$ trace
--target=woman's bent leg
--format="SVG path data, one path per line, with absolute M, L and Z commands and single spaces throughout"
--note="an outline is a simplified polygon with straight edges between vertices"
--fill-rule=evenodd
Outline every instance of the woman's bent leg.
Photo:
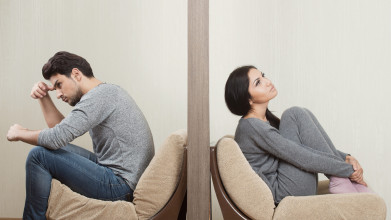
M 287 196 L 302 196 L 315 195 L 317 191 L 317 186 L 318 178 L 316 173 L 307 172 L 296 167 L 291 164 L 284 161 L 280 161 L 278 169 L 278 189 L 276 193 L 276 201 L 279 202 Z
M 315 117 L 306 109 L 298 107 L 292 107 L 284 112 L 281 118 L 280 128 L 280 132 L 282 136 L 295 142 L 312 148 L 316 150 L 336 155 L 344 161 L 332 143 Z M 284 175 L 279 175 L 282 177 L 281 182 L 291 182 L 297 184 L 291 184 L 285 187 L 294 192 L 294 195 L 302 195 L 307 193 L 307 195 L 316 194 L 317 184 L 317 173 L 309 173 L 293 166 L 289 163 L 281 162 L 279 168 L 279 172 Z M 355 189 L 351 183 L 344 181 L 345 185 L 343 185 L 347 192 L 354 192 Z M 337 186 L 343 186 L 340 184 L 334 184 Z
M 279 180 L 279 190 L 282 195 L 277 195 L 277 199 L 279 200 L 289 195 L 300 196 L 312 195 L 316 194 L 317 190 L 317 186 L 318 178 L 317 173 L 312 173 L 308 172 L 296 167 L 291 164 L 284 161 L 280 161 L 278 170 L 279 174 L 278 176 Z M 299 118 L 295 115 L 302 113 L 303 109 L 296 107 L 292 107 L 294 108 L 287 109 L 283 114 L 281 118 L 279 131 L 282 136 L 299 144 L 304 144 L 303 138 L 301 134 L 306 131 L 303 131 L 304 126 L 300 125 L 307 122 L 301 122 Z
M 339 153 L 338 153 L 330 139 L 320 124 L 309 110 L 299 107 L 293 107 L 286 110 L 283 114 L 281 118 L 280 129 L 281 134 L 286 138 L 314 149 L 320 151 L 333 154 L 340 157 Z M 345 160 L 341 158 L 341 162 Z
M 330 192 L 333 193 L 353 193 L 358 192 L 373 193 L 369 188 L 363 185 L 359 184 L 355 182 L 351 182 L 350 179 L 346 178 L 335 177 L 331 177 L 330 182 Z M 340 155 L 343 160 L 346 160 L 345 155 L 343 156 L 344 153 L 340 153 L 335 147 L 328 135 L 320 124 L 317 119 L 312 112 L 307 109 L 304 109 L 309 115 L 317 128 L 324 138 L 330 148 L 336 155 Z M 354 190 L 350 185 L 351 183 L 354 188 Z M 335 187 L 336 185 L 342 187 Z
M 48 203 L 48 199 L 50 192 L 52 177 L 57 179 L 74 191 L 90 198 L 105 200 L 125 200 L 132 197 L 133 192 L 123 179 L 117 176 L 108 168 L 100 165 L 82 156 L 62 149 L 56 150 L 49 150 L 43 147 L 35 147 L 30 152 L 27 158 L 26 165 L 26 198 L 23 219 L 45 219 L 45 215 Z
M 349 178 L 345 178 L 333 176 L 330 176 L 329 179 L 330 180 L 329 187 L 329 192 L 333 194 L 350 193 L 355 193 L 359 192 Z
M 340 153 L 335 147 L 328 135 L 323 128 L 313 113 L 307 109 L 304 108 L 304 109 L 308 114 L 311 118 L 314 124 L 315 125 L 322 136 L 331 150 L 333 151 L 335 155 L 340 156 L 341 156 Z M 345 161 L 346 158 L 344 158 L 340 157 Z

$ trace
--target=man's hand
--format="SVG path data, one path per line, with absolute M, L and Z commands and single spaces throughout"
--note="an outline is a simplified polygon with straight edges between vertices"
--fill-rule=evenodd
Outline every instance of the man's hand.
M 349 177 L 351 180 L 356 182 L 365 186 L 367 186 L 367 185 L 363 179 L 363 170 L 361 166 L 357 160 L 353 157 L 349 155 L 347 155 L 345 160 L 347 164 L 348 163 L 352 165 L 355 172 Z
M 31 97 L 35 99 L 39 99 L 45 97 L 48 93 L 48 91 L 50 91 L 54 90 L 54 87 L 50 86 L 49 86 L 43 82 L 37 82 L 33 87 L 31 91 Z
M 56 89 L 52 86 L 49 86 L 43 82 L 37 82 L 33 87 L 30 94 L 32 98 L 37 99 L 40 105 L 46 122 L 49 127 L 50 128 L 54 127 L 57 124 L 61 122 L 64 118 L 64 117 L 59 111 L 54 104 L 52 100 L 48 94 L 48 92 L 53 90 Z
M 11 126 L 7 134 L 7 140 L 10 141 L 17 141 L 21 140 L 19 139 L 20 131 L 22 130 L 26 130 L 26 129 L 22 127 L 22 126 L 18 124 L 15 124 Z
M 42 130 L 35 130 L 35 131 L 25 128 L 18 124 L 15 124 L 11 126 L 7 134 L 7 140 L 10 141 L 22 141 L 29 144 L 33 145 L 37 145 L 38 143 L 38 137 L 41 131 Z

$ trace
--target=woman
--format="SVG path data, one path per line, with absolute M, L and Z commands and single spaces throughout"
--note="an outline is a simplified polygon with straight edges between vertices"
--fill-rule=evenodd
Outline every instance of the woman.
M 225 89 L 225 101 L 230 111 L 234 114 L 241 116 L 235 135 L 235 139 L 252 168 L 264 181 L 272 191 L 275 202 L 279 203 L 285 196 L 296 196 L 315 195 L 317 190 L 317 173 L 324 173 L 330 180 L 329 189 L 331 193 L 341 193 L 370 192 L 363 179 L 363 170 L 355 158 L 347 154 L 337 150 L 315 117 L 309 110 L 298 107 L 292 107 L 284 112 L 280 120 L 268 110 L 268 103 L 279 93 L 269 79 L 265 78 L 265 74 L 253 66 L 244 66 L 238 68 L 231 73 L 227 81 Z

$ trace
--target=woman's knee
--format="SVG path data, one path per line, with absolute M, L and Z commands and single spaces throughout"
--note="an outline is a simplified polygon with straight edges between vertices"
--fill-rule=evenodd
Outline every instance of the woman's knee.
M 285 118 L 297 118 L 298 115 L 303 115 L 301 114 L 305 113 L 306 109 L 301 107 L 295 106 L 289 108 L 284 111 L 281 117 L 281 121 L 282 120 Z

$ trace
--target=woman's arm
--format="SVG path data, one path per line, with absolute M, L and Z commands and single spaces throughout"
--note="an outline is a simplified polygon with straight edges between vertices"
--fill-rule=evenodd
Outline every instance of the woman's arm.
M 343 152 L 339 150 L 337 150 L 338 152 L 341 156 L 341 158 L 345 160 L 345 162 L 352 165 L 355 172 L 354 172 L 350 178 L 351 180 L 361 184 L 367 186 L 367 185 L 363 179 L 363 169 L 359 163 L 356 158 L 355 158 L 349 154 Z
M 307 146 L 298 144 L 282 136 L 277 129 L 257 120 L 245 120 L 249 128 L 247 132 L 249 132 L 249 136 L 256 142 L 258 146 L 276 157 L 288 162 L 297 167 L 310 172 L 323 173 L 335 176 L 344 177 L 350 177 L 354 172 L 352 165 L 345 162 L 338 156 L 328 153 L 315 150 Z
M 343 160 L 346 160 L 346 156 L 350 155 L 348 154 L 343 152 L 337 149 L 337 151 Z
M 347 155 L 346 158 L 346 163 L 350 164 L 354 167 L 353 168 L 355 171 L 350 178 L 351 180 L 363 185 L 367 186 L 366 182 L 363 179 L 363 170 L 361 166 L 357 160 L 353 156 L 349 155 Z

